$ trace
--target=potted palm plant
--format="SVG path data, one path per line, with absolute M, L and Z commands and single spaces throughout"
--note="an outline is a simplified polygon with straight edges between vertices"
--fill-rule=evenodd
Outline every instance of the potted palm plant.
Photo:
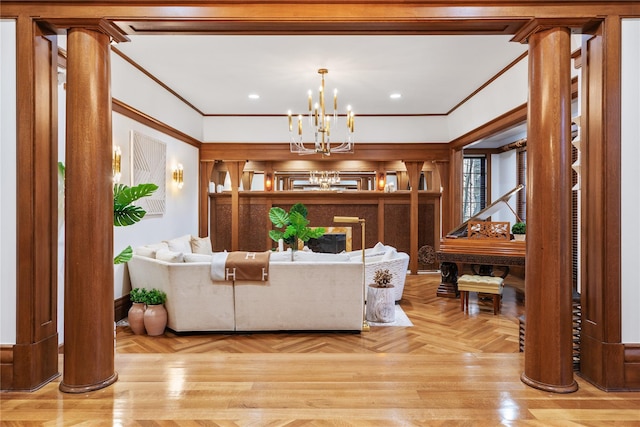
M 281 239 L 291 247 L 291 258 L 293 262 L 294 253 L 298 245 L 298 240 L 305 242 L 312 238 L 319 238 L 327 231 L 322 227 L 318 227 L 312 228 L 307 225 L 311 222 L 307 219 L 308 211 L 304 204 L 300 203 L 295 203 L 288 212 L 279 207 L 272 207 L 269 212 L 269 217 L 274 226 L 279 229 L 269 230 L 269 237 L 277 243 Z
M 395 310 L 394 285 L 390 284 L 393 276 L 388 269 L 380 269 L 375 271 L 374 276 L 374 283 L 368 285 L 367 289 L 366 312 L 366 318 L 368 321 L 386 323 L 395 321 Z
M 164 303 L 166 302 L 167 296 L 165 292 L 154 288 L 147 291 L 145 295 L 145 302 L 147 307 L 144 313 L 144 325 L 148 335 L 153 336 L 163 335 L 167 322 L 167 312 Z

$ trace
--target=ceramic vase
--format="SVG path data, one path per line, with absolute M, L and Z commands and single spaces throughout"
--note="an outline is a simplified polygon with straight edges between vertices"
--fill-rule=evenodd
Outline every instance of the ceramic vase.
M 148 305 L 144 313 L 144 325 L 148 335 L 153 336 L 163 335 L 167 322 L 167 313 L 166 308 L 161 304 L 156 305 Z
M 389 323 L 395 321 L 395 295 L 393 286 L 381 288 L 374 285 L 369 285 L 367 289 L 366 310 L 366 320 L 379 323 Z
M 144 319 L 145 307 L 145 303 L 133 303 L 128 312 L 128 323 L 134 334 L 139 335 L 145 333 Z

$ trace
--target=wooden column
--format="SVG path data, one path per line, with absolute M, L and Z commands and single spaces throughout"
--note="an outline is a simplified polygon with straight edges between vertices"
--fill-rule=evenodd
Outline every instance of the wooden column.
M 424 162 L 419 161 L 415 162 L 404 162 L 406 167 L 411 189 L 410 198 L 410 262 L 409 267 L 412 274 L 417 274 L 418 270 L 418 230 L 419 226 L 418 215 L 418 192 L 421 172 Z
M 230 161 L 232 162 L 225 162 L 227 166 L 230 177 L 232 190 L 231 195 L 232 197 L 231 202 L 232 215 L 231 246 L 231 251 L 237 251 L 239 247 L 239 187 L 243 172 L 245 162 Z
M 521 380 L 529 386 L 551 392 L 564 393 L 576 391 L 578 387 L 573 377 L 572 357 L 571 188 L 571 85 L 570 62 L 570 32 L 568 28 L 553 28 L 531 34 L 529 38 L 529 85 L 527 174 L 527 217 L 526 304 L 525 365 Z
M 212 179 L 211 175 L 215 164 L 213 161 L 200 161 L 200 172 L 199 195 L 198 199 L 199 205 L 199 214 L 198 218 L 199 224 L 198 232 L 200 237 L 202 237 L 210 235 L 209 230 L 209 222 L 210 218 L 209 209 L 210 204 L 209 191 L 209 183 Z
M 17 127 L 16 168 L 17 180 L 16 215 L 17 258 L 16 285 L 16 342 L 12 349 L 12 360 L 2 359 L 1 380 L 2 390 L 35 390 L 58 376 L 57 289 L 57 149 L 57 40 L 55 36 L 46 36 L 30 17 L 21 16 L 17 19 L 16 108 Z M 13 141 L 1 141 L 8 144 Z
M 113 201 L 111 160 L 112 149 L 109 36 L 99 31 L 82 28 L 70 28 L 67 37 L 67 115 L 66 167 L 65 306 L 65 347 L 63 379 L 60 385 L 60 391 L 81 393 L 107 387 L 118 379 L 114 369 L 114 338 Z

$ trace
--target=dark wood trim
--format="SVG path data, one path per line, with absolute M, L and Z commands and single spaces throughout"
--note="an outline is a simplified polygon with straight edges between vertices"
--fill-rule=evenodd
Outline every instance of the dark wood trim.
M 527 116 L 527 102 L 499 116 L 479 127 L 453 140 L 449 144 L 450 148 L 455 149 L 460 149 L 471 143 L 483 138 L 487 137 L 516 125 L 526 122 Z
M 46 351 L 53 343 L 57 344 L 57 185 L 57 38 L 46 34 L 30 17 L 20 16 L 17 20 L 17 72 L 16 81 L 17 117 L 17 149 L 16 156 L 17 193 L 16 208 L 20 213 L 17 217 L 17 242 L 16 343 L 14 349 L 12 389 L 21 390 L 34 390 L 58 375 L 57 355 Z
M 522 60 L 528 56 L 528 51 L 526 51 L 518 57 L 483 84 L 456 105 L 445 114 L 449 115 L 472 98 L 481 91 L 504 74 L 509 70 L 516 65 Z
M 200 149 L 201 142 L 194 138 L 158 120 L 114 98 L 112 100 L 112 111 L 123 115 L 145 125 L 150 127 L 163 133 Z
M 130 296 L 131 295 L 127 294 L 115 299 L 114 304 L 114 318 L 116 322 L 122 320 L 128 316 L 128 311 L 131 306 Z
M 593 37 L 583 41 L 583 91 L 581 145 L 581 161 L 583 165 L 582 190 L 582 238 L 581 242 L 582 290 L 581 298 L 582 314 L 581 376 L 604 390 L 632 388 L 626 382 L 628 378 L 635 378 L 631 381 L 637 385 L 637 365 L 625 362 L 624 345 L 620 343 L 622 318 L 621 308 L 620 209 L 620 160 L 621 140 L 620 136 L 621 106 L 620 102 L 621 92 L 620 70 L 621 52 L 621 19 L 616 16 L 609 16 Z
M 125 54 L 116 47 L 112 45 L 111 50 L 135 68 L 148 77 L 157 84 L 167 91 L 176 98 L 192 109 L 200 115 L 204 116 L 204 113 L 163 82 Z
M 289 143 L 203 143 L 200 150 L 201 161 L 209 161 L 222 160 L 226 161 L 239 160 L 245 161 L 254 160 L 270 161 L 303 160 L 333 161 L 340 160 L 362 160 L 383 161 L 399 160 L 406 161 L 429 161 L 446 160 L 448 153 L 448 144 L 438 143 L 392 143 L 388 144 L 368 143 L 359 143 L 355 145 L 355 152 L 351 154 L 342 154 L 324 158 L 320 154 L 303 156 L 290 152 Z

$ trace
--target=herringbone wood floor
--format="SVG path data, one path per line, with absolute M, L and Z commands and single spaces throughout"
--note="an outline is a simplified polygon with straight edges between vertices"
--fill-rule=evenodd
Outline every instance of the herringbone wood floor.
M 409 276 L 402 304 L 414 327 L 375 327 L 361 334 L 326 333 L 202 334 L 183 336 L 167 333 L 161 337 L 134 336 L 127 327 L 117 327 L 116 367 L 119 377 L 116 383 L 102 390 L 78 395 L 58 392 L 58 379 L 34 393 L 0 393 L 1 425 L 128 426 L 268 426 L 272 427 L 433 426 L 640 426 L 640 393 L 604 393 L 576 376 L 580 388 L 576 393 L 559 395 L 530 388 L 518 380 L 523 368 L 523 353 L 518 353 L 517 318 L 524 308 L 515 303 L 513 289 L 506 288 L 501 314 L 494 317 L 489 304 L 478 307 L 473 298 L 471 314 L 461 313 L 458 300 L 435 297 L 438 275 Z
M 499 353 L 518 353 L 518 316 L 523 313 L 524 307 L 516 302 L 514 287 L 506 286 L 501 311 L 498 316 L 493 316 L 491 301 L 482 301 L 478 304 L 474 293 L 471 298 L 470 314 L 461 312 L 459 299 L 436 297 L 436 291 L 441 279 L 438 273 L 408 275 L 403 296 L 400 305 L 415 326 L 409 328 L 372 326 L 372 333 L 353 334 L 337 333 L 300 333 L 212 334 L 178 335 L 168 332 L 162 337 L 134 336 L 128 327 L 119 327 L 117 333 L 117 353 L 210 353 L 214 352 L 235 353 L 403 353 L 411 354 L 432 353 L 488 352 Z M 523 280 L 509 277 L 507 283 L 519 284 Z

